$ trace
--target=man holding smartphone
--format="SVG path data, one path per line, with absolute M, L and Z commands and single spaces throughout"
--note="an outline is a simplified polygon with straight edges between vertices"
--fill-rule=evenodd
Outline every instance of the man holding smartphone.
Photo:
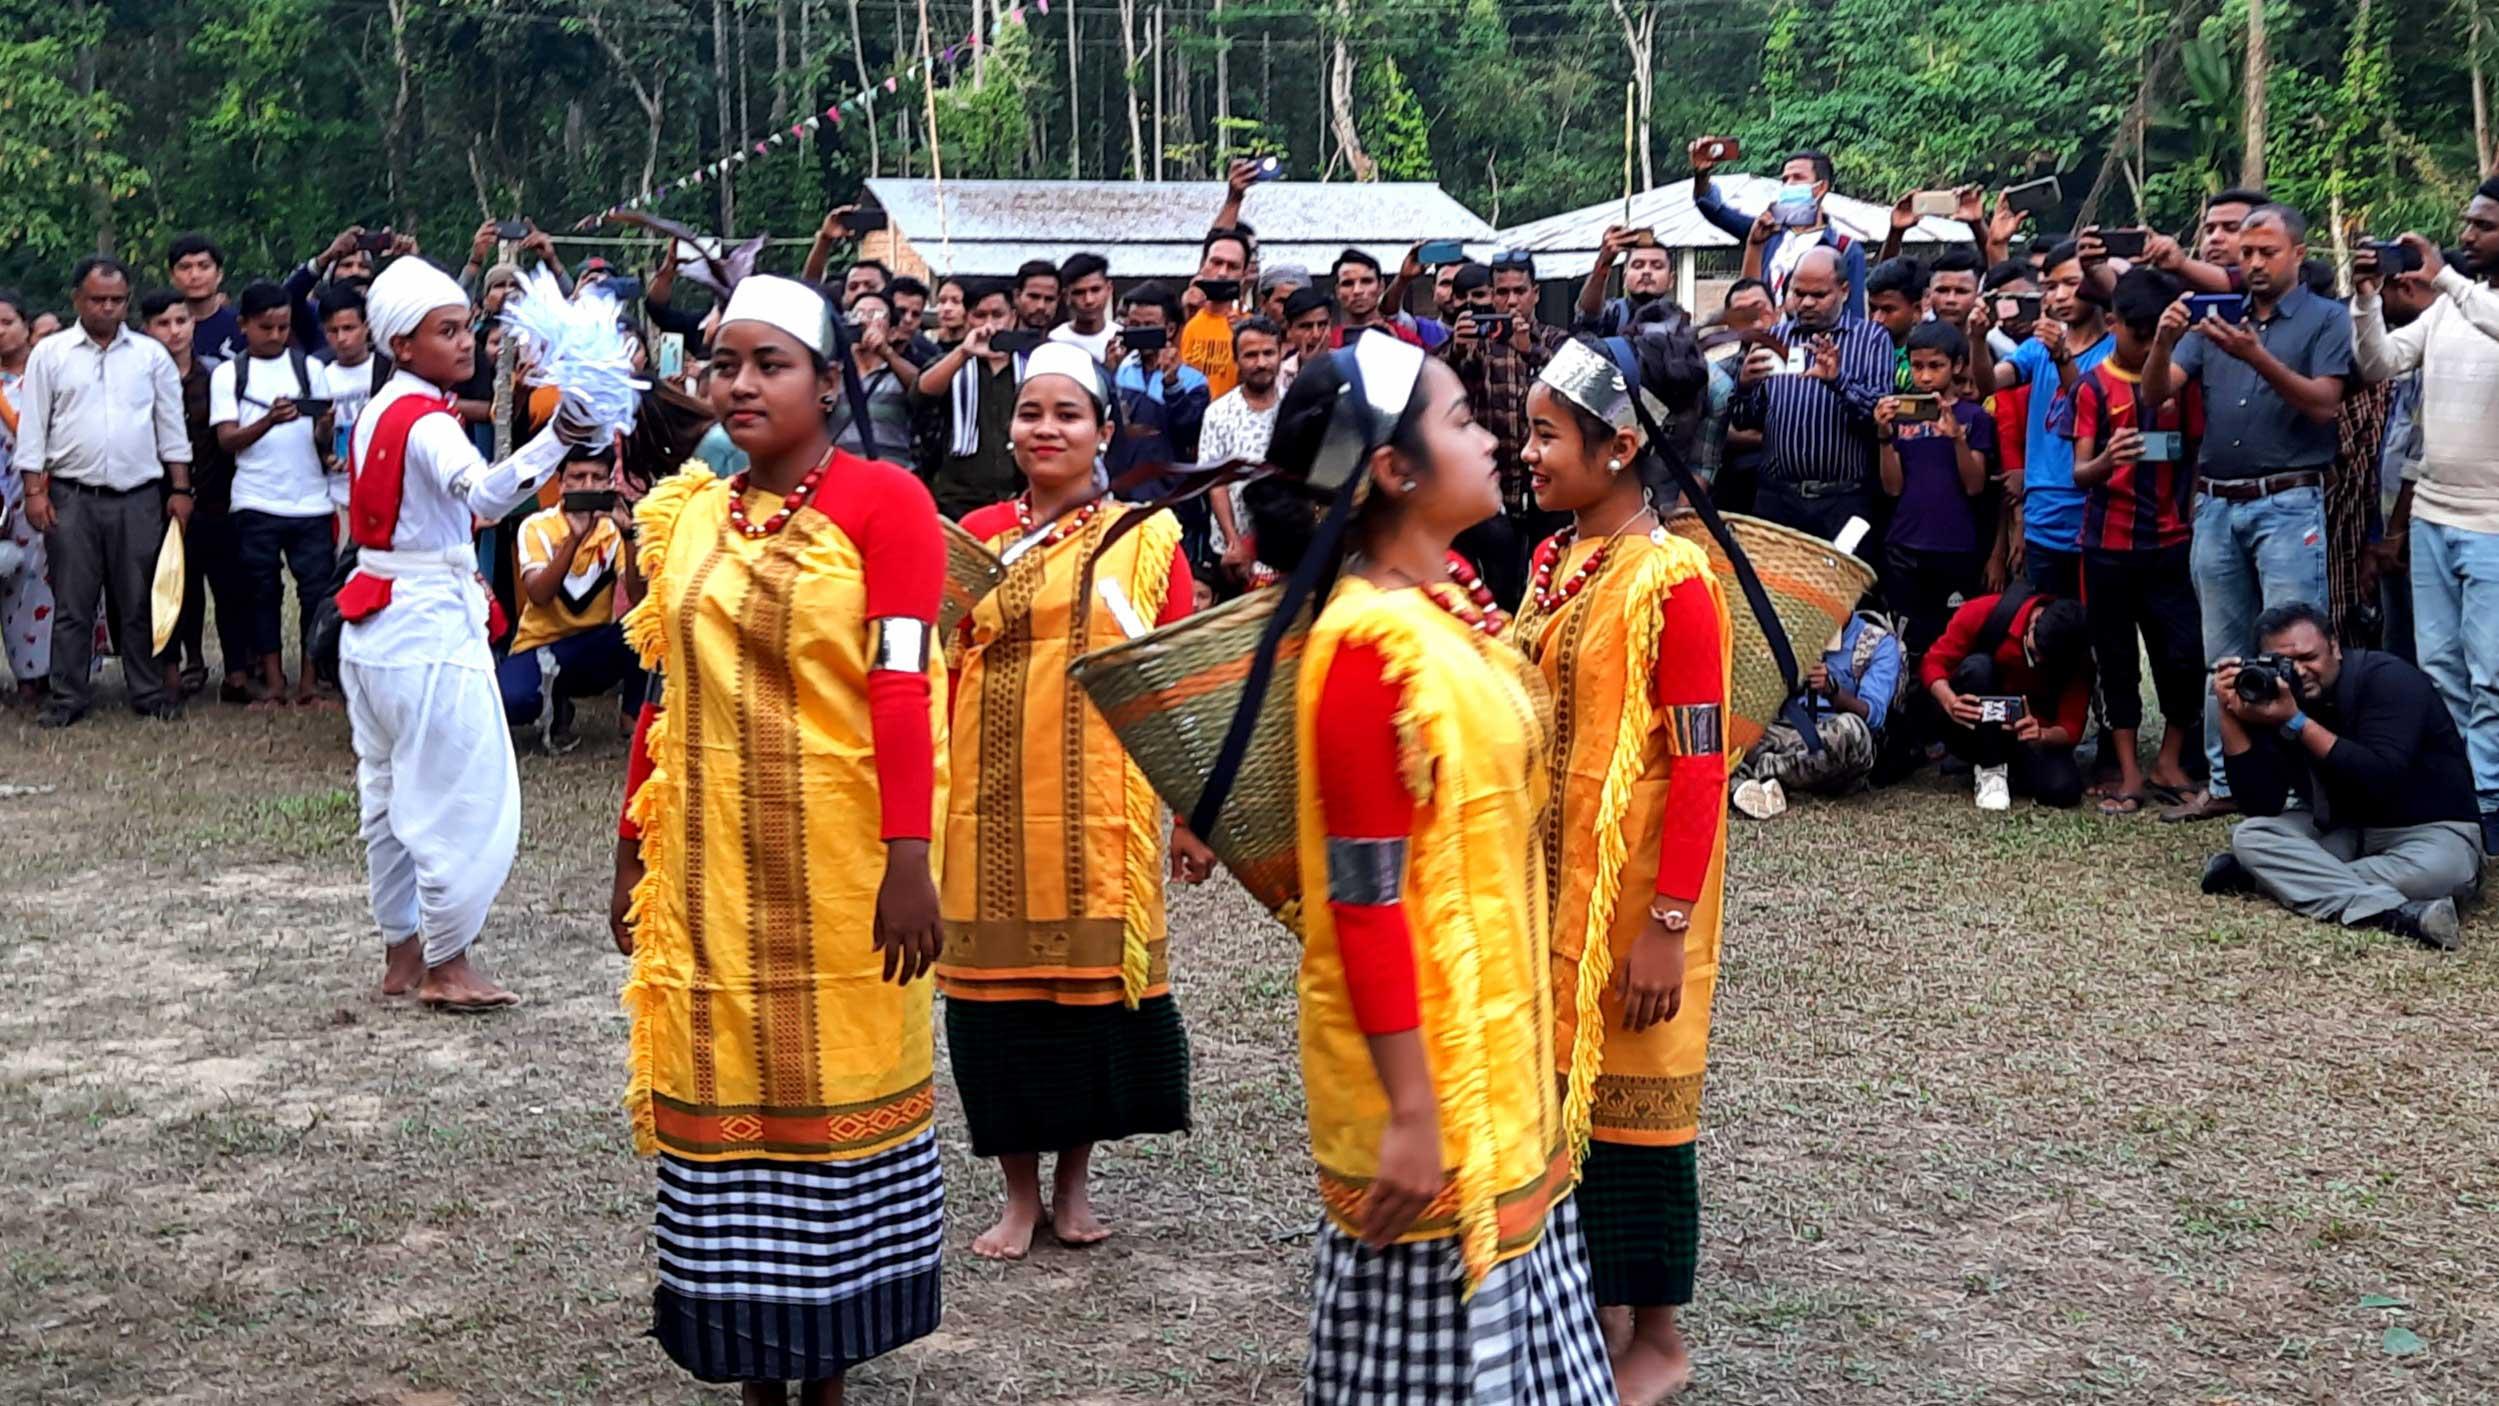
M 319 706 L 311 639 L 317 601 L 329 591 L 334 571 L 328 416 L 304 414 L 299 403 L 315 400 L 315 374 L 305 353 L 291 342 L 292 317 L 286 292 L 277 285 L 263 281 L 244 287 L 238 303 L 247 345 L 244 355 L 219 366 L 210 377 L 210 419 L 220 447 L 235 461 L 230 508 L 238 567 L 251 619 L 251 653 L 258 671 L 251 708 L 278 709 L 289 702 L 283 661 L 281 569 L 293 577 L 299 615 L 299 676 L 292 702 L 299 707 Z
M 2336 422 L 2352 366 L 2352 326 L 2342 306 L 2307 291 L 2301 272 L 2307 253 L 2305 218 L 2290 207 L 2270 203 L 2249 213 L 2237 229 L 2239 263 L 2247 291 L 2243 318 L 2191 317 L 2191 298 L 2180 298 L 2163 316 L 2142 378 L 2149 409 L 2193 384 L 2201 387 L 2206 418 L 2191 548 L 2206 663 L 2242 652 L 2256 616 L 2274 606 L 2328 599 L 2325 482 L 2338 453 Z M 2205 712 L 2208 789 L 2163 813 L 2164 820 L 2195 821 L 2235 814 L 2221 752 L 2217 705 L 2207 700 Z
M 1895 384 L 1895 359 L 1890 339 L 1879 327 L 1845 310 L 1844 265 L 1837 251 L 1826 247 L 1807 249 L 1788 290 L 1792 315 L 1768 330 L 1787 355 L 1763 345 L 1751 348 L 1740 370 L 1728 421 L 1734 431 L 1760 430 L 1762 446 L 1755 510 L 1763 518 L 1831 540 L 1853 519 L 1876 521 L 1877 465 L 1874 408 Z M 1863 548 L 1880 556 L 1879 543 Z
M 1782 304 L 1807 251 L 1818 247 L 1831 250 L 1839 262 L 1846 287 L 1845 309 L 1857 318 L 1865 315 L 1866 250 L 1861 242 L 1831 227 L 1823 205 L 1833 186 L 1835 171 L 1829 155 L 1816 150 L 1800 150 L 1788 156 L 1781 166 L 1781 190 L 1777 200 L 1757 216 L 1747 216 L 1723 203 L 1710 176 L 1720 160 L 1719 153 L 1732 145 L 1726 138 L 1704 137 L 1690 144 L 1695 209 L 1715 226 L 1735 238 L 1760 246 L 1761 274 Z
M 1623 335 L 1639 310 L 1673 293 L 1673 263 L 1651 230 L 1612 226 L 1605 231 L 1593 265 L 1581 289 L 1576 308 L 1577 318 L 1574 330 L 1604 337 Z M 1618 298 L 1606 298 L 1612 270 L 1617 260 L 1623 264 L 1623 295 Z
M 2499 177 L 2483 184 L 2462 210 L 2458 240 L 2465 266 L 2450 264 L 2431 241 L 2409 232 L 2400 241 L 2417 269 L 2393 275 L 2405 291 L 2428 301 L 2427 311 L 2409 325 L 2390 333 L 2384 311 L 2388 271 L 2374 249 L 2354 268 L 2353 324 L 2356 368 L 2370 382 L 2421 373 L 2416 412 L 2420 457 L 2408 470 L 2403 513 L 2388 533 L 2409 545 L 2411 594 L 2417 655 L 2462 734 L 2470 760 L 2484 852 L 2499 853 L 2499 407 L 2490 390 L 2499 380 L 2499 226 Z
M 623 685 L 621 703 L 628 721 L 639 713 L 641 673 L 625 640 L 615 606 L 633 516 L 616 490 L 614 449 L 570 448 L 560 471 L 562 495 L 557 504 L 525 518 L 517 534 L 520 612 L 508 652 L 496 669 L 507 721 L 513 727 L 541 724 L 541 745 L 552 754 L 570 751 L 579 742 L 572 729 L 575 701 Z
M 1459 303 L 1451 338 L 1437 354 L 1459 375 L 1478 423 L 1493 433 L 1504 513 L 1460 534 L 1456 548 L 1476 562 L 1483 579 L 1505 609 L 1515 609 L 1526 588 L 1529 557 L 1540 540 L 1568 519 L 1542 511 L 1534 501 L 1521 453 L 1528 439 L 1527 395 L 1538 375 L 1567 337 L 1561 328 L 1539 326 L 1534 319 L 1534 284 L 1526 253 L 1505 254 L 1491 267 L 1469 261 L 1458 269 L 1451 288 Z

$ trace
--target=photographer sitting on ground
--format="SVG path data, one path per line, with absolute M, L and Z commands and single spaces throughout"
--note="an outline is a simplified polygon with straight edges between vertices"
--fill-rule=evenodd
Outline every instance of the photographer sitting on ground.
M 2206 864 L 2202 887 L 2207 894 L 2259 893 L 2314 919 L 2383 928 L 2439 948 L 2453 948 L 2459 932 L 2454 896 L 2475 881 L 2481 856 L 2475 791 L 2462 739 L 2426 673 L 2389 654 L 2337 646 L 2318 607 L 2301 601 L 2270 608 L 2255 623 L 2258 656 L 2218 661 L 2214 679 L 2222 753 L 2232 792 L 2250 818 L 2232 832 L 2229 849 Z M 2284 809 L 2295 791 L 2307 809 Z
M 1945 748 L 1974 767 L 1975 804 L 1982 810 L 2006 811 L 2016 789 L 2045 805 L 2068 808 L 2078 805 L 2084 784 L 2073 752 L 2088 716 L 2091 685 L 2087 620 L 2080 603 L 2030 591 L 2019 585 L 2001 595 L 1979 596 L 1962 605 L 1921 662 L 1921 681 L 1940 713 Z

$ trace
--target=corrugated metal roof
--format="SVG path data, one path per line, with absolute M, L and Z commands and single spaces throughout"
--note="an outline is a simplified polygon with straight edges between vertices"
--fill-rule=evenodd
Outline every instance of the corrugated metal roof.
M 1030 259 L 1060 260 L 1087 249 L 1109 257 L 1116 278 L 1187 278 L 1197 273 L 1200 241 L 1226 194 L 1220 182 L 946 181 L 942 223 L 936 185 L 923 179 L 879 178 L 866 183 L 871 196 L 914 249 L 941 273 L 1005 276 Z M 1323 270 L 1348 245 L 1362 248 L 1393 269 L 1411 245 L 1424 239 L 1455 238 L 1492 247 L 1496 232 L 1434 183 L 1275 182 L 1251 189 L 1242 216 L 1258 233 L 1263 264 L 1298 262 Z
M 1584 277 L 1607 227 L 1625 222 L 1625 201 L 1609 200 L 1506 229 L 1496 237 L 1500 246 L 1537 252 L 1538 279 Z M 1637 194 L 1630 199 L 1630 226 L 1654 228 L 1662 244 L 1670 249 L 1739 248 L 1742 241 L 1711 224 L 1694 206 L 1691 180 L 1683 179 Z M 1890 207 L 1834 192 L 1826 198 L 1825 211 L 1838 229 L 1877 247 L 1889 230 Z M 1774 177 L 1724 173 L 1714 178 L 1720 196 L 1731 209 L 1754 211 L 1768 207 L 1782 184 Z M 1905 236 L 1908 244 L 1972 241 L 1967 226 L 1947 218 L 1925 217 Z

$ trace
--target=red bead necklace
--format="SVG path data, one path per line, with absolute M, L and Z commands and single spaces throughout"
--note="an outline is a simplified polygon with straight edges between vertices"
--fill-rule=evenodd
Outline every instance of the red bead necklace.
M 745 496 L 749 489 L 751 470 L 738 473 L 729 480 L 731 499 L 728 517 L 731 527 L 749 540 L 756 540 L 775 534 L 785 526 L 800 506 L 810 502 L 833 460 L 833 452 L 829 448 L 824 458 L 804 476 L 785 498 L 774 515 L 761 524 L 750 522 L 745 509 Z
M 1448 560 L 1446 569 L 1449 580 L 1463 592 L 1475 610 L 1472 616 L 1445 597 L 1428 589 L 1423 593 L 1455 618 L 1482 634 L 1496 637 L 1506 627 L 1507 617 L 1499 608 L 1492 593 L 1469 564 L 1453 554 Z
M 1566 527 L 1549 538 L 1538 552 L 1533 570 L 1531 591 L 1539 615 L 1552 615 L 1581 592 L 1602 567 L 1611 550 L 1612 537 L 1603 541 L 1581 566 L 1556 590 L 1553 579 L 1559 564 L 1577 540 L 1575 527 Z
M 1097 499 L 1058 519 L 1040 545 L 1045 547 L 1055 545 L 1083 530 L 1099 512 L 1102 500 Z M 1027 536 L 1036 530 L 1038 525 L 1028 491 L 1013 500 L 1019 533 Z

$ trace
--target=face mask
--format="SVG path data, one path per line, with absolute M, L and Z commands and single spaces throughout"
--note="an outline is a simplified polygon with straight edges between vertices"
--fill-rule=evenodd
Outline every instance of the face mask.
M 1817 212 L 1813 185 L 1807 184 L 1789 184 L 1782 186 L 1774 205 L 1780 224 L 1792 228 L 1800 227 L 1813 223 Z

